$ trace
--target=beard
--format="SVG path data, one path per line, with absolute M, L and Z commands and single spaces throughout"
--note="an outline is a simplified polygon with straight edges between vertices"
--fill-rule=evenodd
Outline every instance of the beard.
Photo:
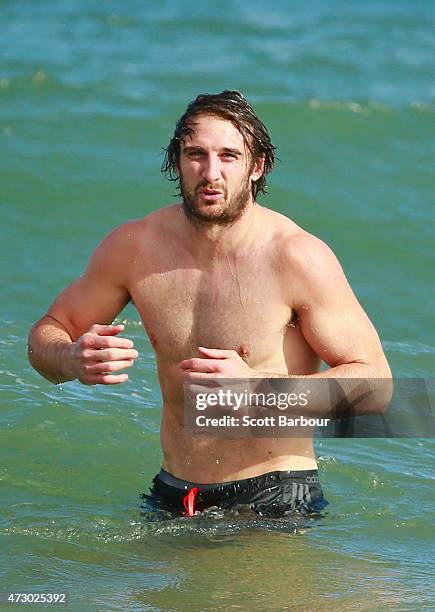
M 217 185 L 202 181 L 195 187 L 194 191 L 187 189 L 183 182 L 182 176 L 180 179 L 180 190 L 182 198 L 183 209 L 188 219 L 199 225 L 228 225 L 233 223 L 239 219 L 250 202 L 251 196 L 251 182 L 248 177 L 241 183 L 238 189 L 232 196 L 228 197 L 227 190 Z M 223 191 L 222 198 L 215 203 L 206 205 L 204 208 L 199 207 L 201 198 L 200 191 L 202 188 L 207 186 L 213 189 L 219 189 Z

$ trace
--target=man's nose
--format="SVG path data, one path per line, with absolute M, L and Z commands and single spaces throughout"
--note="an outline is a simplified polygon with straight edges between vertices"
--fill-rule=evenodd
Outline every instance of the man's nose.
M 220 160 L 218 156 L 209 156 L 205 161 L 203 169 L 203 177 L 207 182 L 211 184 L 216 182 L 221 179 L 221 175 Z

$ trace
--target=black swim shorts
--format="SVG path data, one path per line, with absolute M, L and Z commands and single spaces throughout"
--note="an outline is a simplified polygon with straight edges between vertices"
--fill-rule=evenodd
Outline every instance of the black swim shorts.
M 285 516 L 294 512 L 319 513 L 328 503 L 324 498 L 317 470 L 297 471 L 277 471 L 250 478 L 228 482 L 209 484 L 198 484 L 180 479 L 161 469 L 159 474 L 154 477 L 150 495 L 143 494 L 143 498 L 155 509 L 160 508 L 171 512 L 176 515 L 190 514 L 212 507 L 223 509 L 236 509 L 247 506 L 260 516 L 275 517 Z

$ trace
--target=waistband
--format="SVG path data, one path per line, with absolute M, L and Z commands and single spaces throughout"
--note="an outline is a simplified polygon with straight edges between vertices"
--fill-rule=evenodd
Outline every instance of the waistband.
M 319 482 L 318 474 L 318 470 L 277 471 L 265 473 L 251 478 L 229 481 L 213 483 L 197 483 L 177 478 L 162 468 L 157 476 L 160 481 L 169 486 L 171 486 L 183 491 L 197 487 L 202 491 L 207 491 L 218 488 L 232 487 L 235 484 L 243 486 L 247 486 L 258 483 L 260 481 L 266 480 L 271 483 L 289 480 L 296 482 L 308 484 L 314 484 Z

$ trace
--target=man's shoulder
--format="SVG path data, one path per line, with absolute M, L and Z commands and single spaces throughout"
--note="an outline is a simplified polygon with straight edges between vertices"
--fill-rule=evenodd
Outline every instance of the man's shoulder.
M 88 273 L 95 273 L 100 276 L 115 278 L 118 285 L 127 285 L 132 273 L 136 268 L 135 263 L 140 260 L 143 271 L 155 261 L 161 245 L 168 242 L 168 237 L 176 223 L 171 220 L 177 212 L 171 209 L 175 207 L 169 207 L 153 212 L 142 218 L 130 220 L 116 227 L 100 241 L 91 258 L 88 268 Z
M 163 237 L 163 234 L 169 232 L 175 221 L 179 213 L 179 205 L 171 205 L 166 207 L 152 212 L 141 218 L 130 220 L 114 228 L 105 238 L 102 242 L 109 243 L 112 247 L 115 242 L 118 247 L 123 245 L 135 247 L 138 242 L 143 245 L 152 240 Z
M 325 282 L 329 282 L 332 287 L 336 281 L 341 282 L 343 275 L 343 271 L 339 261 L 331 248 L 323 240 L 307 231 L 283 215 L 266 209 L 265 214 L 269 215 L 267 220 L 271 223 L 272 231 L 270 243 L 273 247 L 273 256 L 276 268 L 283 276 L 283 282 L 290 283 L 293 288 L 300 287 L 310 291 L 314 287 L 323 287 Z
M 331 263 L 337 261 L 336 257 L 331 248 L 322 240 L 316 236 L 304 230 L 299 230 L 282 237 L 282 256 L 294 267 L 304 269 L 309 269 L 320 268 Z
M 283 264 L 284 263 L 303 266 L 312 265 L 331 257 L 335 257 L 330 247 L 322 240 L 316 236 L 310 233 L 298 225 L 288 217 L 271 209 L 263 208 L 263 213 L 268 224 L 272 230 L 272 237 L 275 249 Z
M 296 308 L 298 304 L 309 302 L 308 296 L 312 299 L 314 295 L 317 303 L 323 302 L 331 299 L 331 293 L 339 294 L 348 283 L 341 265 L 332 249 L 321 239 L 305 231 L 301 231 L 285 237 L 282 242 L 280 255 L 281 259 L 280 264 L 281 269 L 286 271 L 286 275 L 293 292 L 293 302 Z

